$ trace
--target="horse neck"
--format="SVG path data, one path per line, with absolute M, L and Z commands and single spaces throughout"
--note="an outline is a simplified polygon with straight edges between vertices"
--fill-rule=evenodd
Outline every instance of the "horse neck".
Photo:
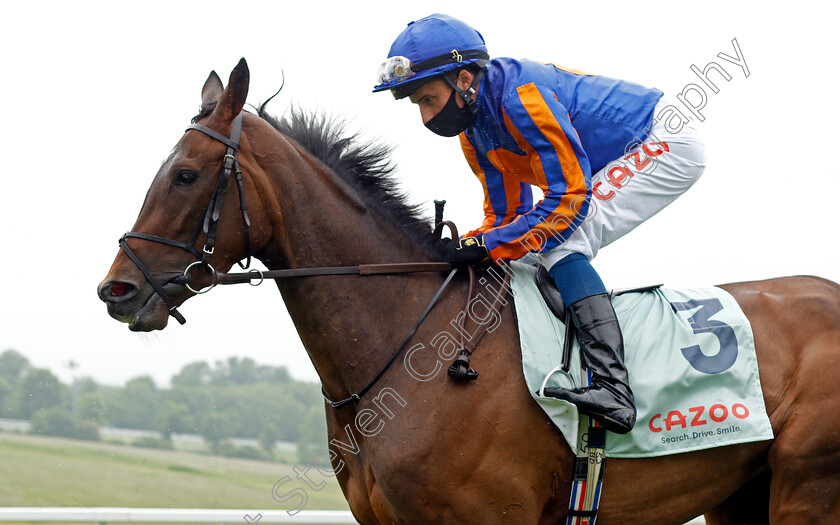
M 262 151 L 255 145 L 255 157 L 271 161 L 261 163 L 266 176 L 257 189 L 270 224 L 270 236 L 258 256 L 269 269 L 354 265 L 372 263 L 431 261 L 430 255 L 395 225 L 392 217 L 370 205 L 327 167 L 297 145 L 283 138 L 284 145 L 272 144 Z M 409 274 L 398 276 L 322 276 L 278 280 L 277 284 L 293 322 L 327 392 L 337 398 L 356 392 L 372 379 L 411 327 L 422 308 L 417 302 L 431 296 L 442 281 L 439 274 Z

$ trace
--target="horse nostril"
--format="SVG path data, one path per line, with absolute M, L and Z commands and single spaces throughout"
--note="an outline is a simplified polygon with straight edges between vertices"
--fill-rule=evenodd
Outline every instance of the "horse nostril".
M 103 301 L 112 303 L 125 300 L 135 295 L 136 287 L 130 283 L 119 281 L 112 281 L 101 286 L 99 290 L 99 296 Z

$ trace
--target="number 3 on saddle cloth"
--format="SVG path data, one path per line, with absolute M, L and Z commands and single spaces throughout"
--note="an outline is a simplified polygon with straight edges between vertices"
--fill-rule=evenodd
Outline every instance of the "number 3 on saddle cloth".
M 773 433 L 764 405 L 751 326 L 734 299 L 720 287 L 678 289 L 658 288 L 643 292 L 624 293 L 613 297 L 613 304 L 624 335 L 626 364 L 637 407 L 637 424 L 627 435 L 607 434 L 605 457 L 632 458 L 660 456 L 734 444 L 773 439 Z M 536 267 L 512 261 L 512 292 L 520 335 L 523 369 L 528 388 L 539 405 L 561 431 L 572 449 L 577 453 L 579 417 L 575 406 L 565 401 L 537 395 L 543 386 L 556 386 L 568 389 L 581 387 L 579 347 L 575 339 L 571 348 L 569 374 L 555 369 L 562 362 L 566 329 L 562 321 L 551 312 L 535 283 Z

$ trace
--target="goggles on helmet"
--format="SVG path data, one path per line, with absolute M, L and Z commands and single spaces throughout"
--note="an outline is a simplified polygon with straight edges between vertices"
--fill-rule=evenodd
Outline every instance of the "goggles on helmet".
M 387 83 L 401 82 L 410 79 L 416 74 L 412 69 L 412 63 L 408 58 L 401 56 L 395 56 L 389 58 L 382 63 L 377 74 L 377 85 Z
M 377 84 L 374 91 L 390 89 L 396 98 L 400 99 L 409 95 L 425 83 L 442 74 L 457 68 L 462 62 L 475 63 L 482 68 L 489 59 L 489 54 L 482 50 L 474 50 L 460 51 L 454 49 L 449 52 L 423 61 L 416 64 L 406 57 L 402 56 L 394 56 L 387 59 L 380 65 L 377 76 Z M 401 83 L 414 79 L 405 86 Z

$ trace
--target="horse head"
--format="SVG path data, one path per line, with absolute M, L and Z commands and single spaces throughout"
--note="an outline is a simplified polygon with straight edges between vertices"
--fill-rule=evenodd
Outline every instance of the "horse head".
M 261 246 L 250 238 L 259 232 L 250 232 L 248 210 L 257 214 L 262 210 L 257 187 L 260 171 L 244 147 L 240 155 L 239 134 L 249 83 L 249 69 L 243 58 L 232 71 L 226 89 L 216 73 L 212 71 L 202 88 L 202 110 L 163 163 L 153 181 L 132 231 L 120 240 L 121 248 L 107 276 L 98 287 L 98 295 L 107 305 L 110 316 L 128 324 L 132 331 L 147 331 L 165 328 L 170 314 L 182 321 L 176 308 L 202 287 L 211 285 L 216 273 L 226 271 L 236 262 L 249 257 Z M 240 163 L 248 166 L 249 177 L 243 181 L 239 168 Z
M 290 117 L 278 120 L 264 112 L 265 103 L 254 114 L 243 111 L 249 84 L 249 69 L 244 59 L 232 70 L 227 88 L 213 71 L 203 85 L 201 110 L 163 164 L 152 183 L 133 229 L 120 240 L 120 250 L 106 278 L 98 287 L 99 297 L 107 304 L 110 315 L 140 332 L 166 328 L 169 314 L 184 323 L 177 309 L 184 301 L 219 282 L 219 276 L 243 259 L 257 258 L 270 269 L 337 266 L 381 262 L 434 261 L 435 244 L 429 225 L 394 187 L 388 148 L 356 141 L 355 136 L 345 134 L 341 123 L 292 110 Z M 301 309 L 301 317 L 308 316 L 305 296 L 315 300 L 335 294 L 382 294 L 381 283 L 362 284 L 341 280 L 351 291 L 328 290 L 321 285 L 286 281 L 278 284 L 292 310 Z

